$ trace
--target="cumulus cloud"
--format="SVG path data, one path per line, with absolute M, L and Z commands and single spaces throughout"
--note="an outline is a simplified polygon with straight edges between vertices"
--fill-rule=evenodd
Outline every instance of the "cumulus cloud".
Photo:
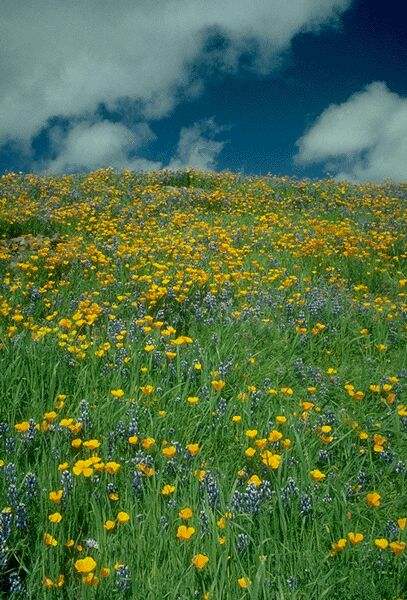
M 212 116 L 212 118 L 196 123 L 190 127 L 185 127 L 181 129 L 176 155 L 168 164 L 168 169 L 173 170 L 189 167 L 196 168 L 202 170 L 214 170 L 216 166 L 216 160 L 219 154 L 222 150 L 226 142 L 213 140 L 213 135 L 225 131 L 226 127 L 220 127 L 216 125 Z
M 120 123 L 114 123 L 106 121 L 92 123 L 86 122 L 80 122 L 72 126 L 65 135 L 59 126 L 50 131 L 51 146 L 57 157 L 43 164 L 37 165 L 37 169 L 46 173 L 57 173 L 96 169 L 109 166 L 116 169 L 130 168 L 136 170 L 148 170 L 160 168 L 162 163 L 153 162 L 140 158 L 130 158 L 131 153 L 155 139 L 155 135 L 146 123 L 141 123 L 131 130 Z
M 352 0 L 210 0 L 137 0 L 121 0 L 113 4 L 110 0 L 88 0 L 84 3 L 73 0 L 3 0 L 0 27 L 1 50 L 0 55 L 0 144 L 15 138 L 25 145 L 56 116 L 71 119 L 90 119 L 102 102 L 108 109 L 117 110 L 126 105 L 136 106 L 139 119 L 158 119 L 169 114 L 176 104 L 184 98 L 199 94 L 204 82 L 196 77 L 193 65 L 199 60 L 218 69 L 233 70 L 239 68 L 239 56 L 249 48 L 256 52 L 253 68 L 265 73 L 272 67 L 277 56 L 288 48 L 293 36 L 302 31 L 318 30 L 322 25 L 335 23 Z M 208 36 L 216 31 L 226 41 L 223 52 L 205 50 Z M 97 133 L 105 141 L 109 135 L 125 146 L 125 133 L 116 127 L 108 130 L 105 123 Z M 66 152 L 76 158 L 73 137 Z M 79 127 L 76 131 L 85 146 L 86 134 Z
M 163 169 L 163 163 L 146 159 L 139 155 L 151 141 L 155 140 L 156 136 L 147 123 L 140 123 L 130 129 L 121 123 L 115 123 L 106 120 L 97 122 L 83 121 L 71 125 L 66 132 L 59 126 L 52 127 L 49 132 L 50 145 L 55 158 L 44 161 L 40 161 L 35 164 L 35 171 L 47 174 L 54 174 L 92 170 L 104 167 L 111 167 L 119 170 L 126 169 L 137 171 L 149 171 Z M 203 170 L 216 170 L 217 159 L 226 142 L 213 139 L 216 135 L 230 128 L 217 125 L 212 117 L 182 128 L 175 154 L 165 167 L 170 170 L 175 170 L 191 167 Z
M 299 150 L 295 161 L 300 164 L 324 163 L 327 170 L 336 174 L 336 178 L 357 181 L 378 181 L 389 178 L 395 181 L 407 181 L 407 98 L 390 91 L 384 82 L 373 82 L 363 90 L 354 94 L 342 104 L 332 104 L 322 113 L 311 127 L 297 142 Z

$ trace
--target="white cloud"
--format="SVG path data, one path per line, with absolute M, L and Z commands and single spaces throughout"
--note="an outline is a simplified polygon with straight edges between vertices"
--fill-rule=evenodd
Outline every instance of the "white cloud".
M 215 123 L 213 117 L 197 123 L 190 127 L 185 127 L 181 129 L 180 136 L 176 156 L 169 162 L 168 169 L 173 170 L 190 167 L 202 170 L 214 170 L 216 166 L 216 159 L 226 143 L 225 141 L 216 141 L 211 139 L 212 135 L 219 133 L 227 128 L 225 127 L 218 127 Z
M 340 14 L 350 5 L 351 0 L 170 0 L 120 0 L 114 3 L 109 0 L 87 0 L 81 3 L 74 0 L 2 0 L 0 34 L 0 143 L 16 138 L 27 145 L 52 116 L 60 116 L 70 119 L 89 120 L 101 102 L 112 110 L 126 103 L 138 105 L 138 118 L 155 119 L 167 115 L 182 98 L 199 94 L 204 83 L 195 76 L 191 67 L 194 61 L 203 58 L 203 48 L 209 31 L 217 30 L 227 41 L 226 51 L 210 53 L 205 57 L 208 65 L 213 59 L 217 69 L 232 70 L 238 69 L 241 52 L 254 47 L 257 52 L 253 67 L 264 73 L 272 67 L 277 56 L 289 47 L 292 38 L 302 30 L 316 30 L 324 24 L 335 22 Z M 124 140 L 123 133 L 116 128 L 113 138 Z M 99 134 L 106 140 L 107 130 L 104 124 Z M 72 154 L 76 152 L 72 139 Z M 82 131 L 82 144 L 86 137 Z
M 337 105 L 333 104 L 323 111 L 311 128 L 296 142 L 300 150 L 295 158 L 299 164 L 325 163 L 326 169 L 335 173 L 337 178 L 358 181 L 378 181 L 388 178 L 398 181 L 407 181 L 407 98 L 390 91 L 384 82 L 373 82 L 363 90 L 354 94 L 342 104 Z
M 108 166 L 119 169 L 128 168 L 136 170 L 144 170 L 157 169 L 161 167 L 161 163 L 154 163 L 141 158 L 130 158 L 131 153 L 155 139 L 155 135 L 146 123 L 141 123 L 131 130 L 122 124 L 105 121 L 99 122 L 81 122 L 74 125 L 65 135 L 59 126 L 50 130 L 51 147 L 57 154 L 56 158 L 45 163 L 37 165 L 37 169 L 46 173 L 59 173 L 95 169 Z
M 127 168 L 136 171 L 160 170 L 164 165 L 157 161 L 152 161 L 137 155 L 147 144 L 156 139 L 156 135 L 146 123 L 140 123 L 131 129 L 120 123 L 113 123 L 106 120 L 100 122 L 82 121 L 72 125 L 65 132 L 59 125 L 51 128 L 49 134 L 51 149 L 56 158 L 35 163 L 35 170 L 48 174 L 85 171 L 105 167 L 110 167 L 120 170 Z M 216 160 L 226 142 L 213 140 L 213 136 L 230 128 L 217 125 L 212 117 L 181 129 L 175 156 L 170 160 L 166 168 L 172 170 L 192 167 L 202 170 L 216 170 Z

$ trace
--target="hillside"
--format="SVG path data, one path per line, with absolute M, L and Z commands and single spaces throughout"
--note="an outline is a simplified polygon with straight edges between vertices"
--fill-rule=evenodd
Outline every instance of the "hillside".
M 0 588 L 4 597 L 40 598 L 225 599 L 402 599 L 405 588 L 407 525 L 407 419 L 406 272 L 407 184 L 358 185 L 330 180 L 297 180 L 286 177 L 247 177 L 229 172 L 163 171 L 141 174 L 104 169 L 87 174 L 51 177 L 10 173 L 0 177 L 0 560 Z

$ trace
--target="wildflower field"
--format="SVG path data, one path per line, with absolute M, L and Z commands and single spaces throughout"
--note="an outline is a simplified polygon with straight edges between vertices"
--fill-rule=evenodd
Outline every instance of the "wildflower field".
M 137 173 L 104 169 L 88 174 L 51 177 L 7 173 L 0 180 L 0 598 L 201 600 L 258 599 L 400 600 L 407 597 L 407 363 L 406 336 L 407 281 L 405 244 L 407 184 L 357 185 L 329 180 L 315 181 L 196 171 Z

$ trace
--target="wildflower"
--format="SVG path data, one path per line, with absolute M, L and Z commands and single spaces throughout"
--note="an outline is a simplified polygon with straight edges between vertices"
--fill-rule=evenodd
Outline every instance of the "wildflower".
M 111 395 L 115 398 L 119 399 L 123 397 L 125 393 L 124 392 L 122 389 L 118 388 L 119 389 L 112 389 L 111 391 Z
M 93 450 L 99 448 L 100 446 L 101 445 L 99 440 L 95 439 L 91 439 L 83 442 L 83 446 L 89 449 Z
M 112 531 L 115 527 L 115 521 L 111 520 L 106 520 L 104 524 L 104 528 L 108 531 Z
M 177 535 L 176 533 L 177 538 L 181 541 L 189 540 L 194 534 L 196 530 L 195 529 L 194 527 L 184 525 L 180 525 L 177 530 Z
M 165 484 L 167 485 L 164 485 L 161 491 L 161 493 L 163 496 L 167 496 L 173 494 L 175 491 L 175 486 L 174 486 L 170 484 Z
M 62 515 L 58 512 L 57 512 L 50 514 L 48 517 L 49 521 L 53 523 L 59 523 L 62 519 Z
M 374 543 L 377 548 L 384 550 L 389 546 L 389 541 L 385 538 L 378 538 L 374 540 Z
M 138 441 L 138 437 L 135 435 L 133 435 L 128 437 L 128 441 L 130 445 L 136 445 Z
M 371 507 L 372 507 L 376 508 L 380 506 L 381 501 L 381 497 L 379 493 L 375 492 L 371 492 L 367 494 L 366 499 L 367 504 Z
M 114 461 L 110 461 L 105 463 L 104 468 L 105 472 L 109 474 L 114 475 L 120 470 L 121 466 L 120 464 Z
M 58 541 L 50 534 L 49 533 L 45 533 L 43 537 L 43 542 L 44 540 L 45 545 L 54 547 L 58 545 Z
M 251 430 L 246 430 L 245 434 L 249 439 L 253 439 L 256 438 L 258 431 L 255 429 Z
M 92 557 L 88 556 L 87 557 L 80 559 L 78 559 L 75 563 L 75 569 L 80 573 L 85 575 L 90 573 L 94 570 L 96 566 L 96 562 Z
M 149 449 L 155 445 L 155 439 L 151 437 L 146 437 L 148 438 L 143 439 L 141 443 L 143 448 L 145 449 Z
M 326 476 L 324 473 L 317 469 L 313 469 L 315 470 L 310 471 L 310 475 L 313 480 L 319 482 L 319 481 L 323 481 L 326 477 Z
M 186 445 L 186 448 L 189 453 L 191 456 L 195 456 L 200 452 L 200 448 L 199 444 L 195 443 L 190 443 Z
M 204 554 L 198 553 L 192 559 L 192 563 L 198 570 L 202 570 L 207 564 L 209 560 L 208 556 Z
M 119 524 L 123 524 L 127 523 L 130 519 L 130 518 L 129 514 L 123 511 L 120 511 L 117 515 L 117 521 Z
M 191 508 L 187 507 L 185 507 L 179 511 L 179 517 L 182 519 L 186 520 L 190 519 L 193 515 L 193 512 Z
M 225 381 L 221 380 L 212 380 L 211 383 L 213 389 L 217 392 L 221 391 L 225 386 Z
M 152 385 L 146 385 L 140 387 L 141 392 L 145 395 L 150 395 L 155 391 L 155 387 Z
M 197 405 L 199 402 L 199 398 L 196 396 L 188 396 L 187 399 L 188 404 L 193 405 Z
M 169 459 L 174 457 L 176 455 L 176 451 L 177 451 L 175 446 L 166 446 L 162 451 L 162 453 L 164 457 Z
M 287 422 L 287 418 L 285 416 L 281 415 L 277 415 L 275 419 L 276 423 L 279 424 L 285 424 Z
M 20 433 L 23 433 L 28 431 L 30 427 L 30 425 L 29 421 L 22 421 L 24 422 L 16 423 L 14 426 L 15 430 Z
M 63 490 L 55 490 L 57 491 L 53 491 L 49 492 L 49 498 L 52 502 L 57 503 L 58 503 L 61 501 L 63 494 Z
M 249 578 L 245 577 L 240 577 L 237 582 L 239 587 L 242 589 L 246 589 L 251 586 L 251 581 Z
M 398 526 L 400 530 L 404 530 L 406 528 L 407 524 L 407 518 L 403 517 L 405 518 L 398 518 L 397 521 Z
M 394 542 L 390 542 L 389 546 L 394 555 L 397 556 L 403 552 L 405 552 L 404 551 L 406 547 L 406 543 L 402 541 L 392 541 Z
M 278 468 L 280 466 L 282 458 L 280 454 L 273 454 L 271 451 L 267 450 L 263 452 L 262 452 L 261 456 L 263 464 L 264 464 L 268 467 L 274 470 Z
M 233 415 L 231 419 L 233 423 L 240 423 L 242 421 L 242 417 L 239 415 Z
M 253 475 L 247 480 L 248 485 L 255 485 L 253 486 L 258 487 L 261 485 L 262 481 L 257 475 Z
M 331 545 L 331 555 L 334 556 L 339 552 L 343 551 L 346 547 L 348 541 L 344 538 L 340 538 L 337 542 L 333 542 Z
M 349 532 L 347 537 L 352 544 L 355 545 L 363 541 L 364 537 L 365 536 L 361 533 Z
M 268 440 L 273 443 L 278 441 L 282 439 L 283 438 L 283 434 L 279 431 L 277 430 L 273 430 L 269 433 L 268 438 Z

